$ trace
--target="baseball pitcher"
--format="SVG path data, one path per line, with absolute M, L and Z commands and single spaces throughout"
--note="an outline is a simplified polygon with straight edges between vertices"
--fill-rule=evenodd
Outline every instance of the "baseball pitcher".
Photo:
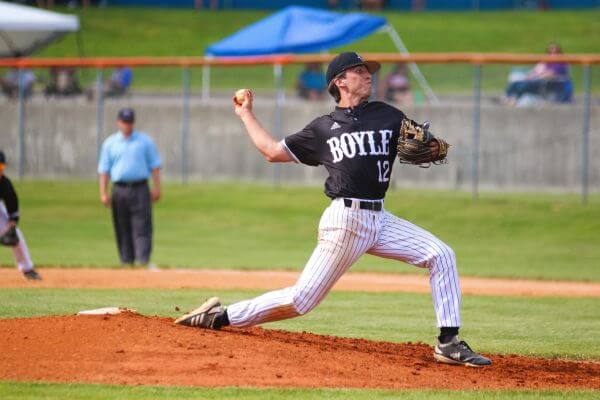
M 372 74 L 379 70 L 380 63 L 364 60 L 354 52 L 341 53 L 329 64 L 326 75 L 328 90 L 338 105 L 331 113 L 317 118 L 297 133 L 278 141 L 262 126 L 253 113 L 253 95 L 247 90 L 240 99 L 234 98 L 234 110 L 243 123 L 252 142 L 269 162 L 293 162 L 314 166 L 324 165 L 329 174 L 325 184 L 325 193 L 331 200 L 319 223 L 318 243 L 295 285 L 223 307 L 217 297 L 211 298 L 195 310 L 177 319 L 175 323 L 187 326 L 216 329 L 226 326 L 245 327 L 305 315 L 320 303 L 338 280 L 364 253 L 402 261 L 428 270 L 434 307 L 440 332 L 433 354 L 438 362 L 479 367 L 492 364 L 490 360 L 478 354 L 459 338 L 461 294 L 455 254 L 451 248 L 431 233 L 386 211 L 384 201 L 395 159 L 405 163 L 428 165 L 444 162 L 449 144 L 429 133 L 428 125 L 421 125 L 409 119 L 399 110 L 383 102 L 369 102 L 372 84 Z

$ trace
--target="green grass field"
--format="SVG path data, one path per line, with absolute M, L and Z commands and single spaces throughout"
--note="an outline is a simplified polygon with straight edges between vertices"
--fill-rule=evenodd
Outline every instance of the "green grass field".
M 431 231 L 454 248 L 457 254 L 461 275 L 600 281 L 600 197 L 594 195 L 587 206 L 581 205 L 577 195 L 483 193 L 479 202 L 472 202 L 468 193 L 447 191 L 423 191 L 398 189 L 388 192 L 386 209 Z M 302 269 L 316 243 L 317 222 L 328 201 L 320 187 L 282 187 L 242 184 L 182 184 L 166 184 L 162 201 L 155 206 L 155 244 L 154 261 L 162 267 L 262 269 Z M 35 262 L 40 265 L 91 266 L 114 266 L 118 263 L 109 210 L 103 207 L 98 200 L 97 186 L 94 182 L 24 181 L 15 183 L 21 199 L 22 227 Z M 365 256 L 353 267 L 354 271 L 413 273 L 421 270 L 399 262 Z M 0 265 L 13 265 L 12 253 L 0 250 Z
M 283 399 L 289 400 L 336 399 L 376 400 L 383 399 L 400 399 L 414 400 L 437 399 L 462 399 L 466 400 L 501 399 L 595 399 L 598 392 L 590 391 L 469 391 L 460 392 L 429 390 L 385 391 L 381 390 L 305 389 L 272 389 L 226 388 L 211 389 L 203 388 L 168 387 L 134 387 L 80 384 L 63 384 L 0 382 L 0 393 L 5 400 L 54 399 L 61 400 L 66 398 L 73 399 L 101 399 L 105 400 L 120 399 L 145 400 L 150 399 L 237 399 L 260 400 Z
M 542 12 L 520 11 L 443 13 L 445 12 L 404 13 L 388 12 L 382 13 L 403 38 L 408 48 L 420 52 L 472 51 L 491 52 L 542 52 L 547 42 L 560 41 L 567 51 L 575 53 L 598 52 L 597 46 L 591 38 L 600 34 L 599 10 L 583 10 L 579 11 L 556 11 Z M 269 15 L 270 11 L 210 11 L 196 12 L 192 10 L 139 8 L 122 8 L 111 7 L 83 10 L 57 9 L 62 12 L 78 14 L 81 21 L 85 56 L 191 56 L 202 55 L 208 46 L 240 29 Z M 74 36 L 69 37 L 41 52 L 39 56 L 77 56 L 77 48 Z M 356 44 L 361 51 L 384 52 L 394 51 L 393 43 L 374 35 Z
M 283 399 L 289 400 L 334 399 L 354 399 L 359 400 L 400 399 L 414 400 L 437 399 L 462 399 L 466 400 L 501 399 L 595 399 L 598 392 L 590 391 L 482 391 L 467 391 L 461 392 L 429 390 L 385 391 L 381 390 L 305 389 L 273 389 L 227 388 L 210 389 L 204 388 L 169 387 L 132 387 L 101 385 L 0 382 L 0 392 L 5 400 L 51 399 L 101 399 L 105 400 L 120 399 L 145 400 L 150 399 L 237 399 L 260 400 Z
M 389 22 L 401 35 L 409 50 L 416 52 L 491 52 L 542 53 L 549 42 L 559 41 L 568 53 L 588 53 L 599 52 L 595 37 L 600 36 L 600 10 L 574 11 L 530 12 L 525 11 L 440 13 L 384 13 Z M 261 11 L 242 11 L 196 12 L 189 10 L 134 8 L 112 8 L 80 10 L 59 9 L 60 11 L 79 14 L 82 27 L 81 34 L 83 56 L 198 56 L 203 54 L 207 46 L 264 17 L 270 13 Z M 235 68 L 214 69 L 210 78 L 213 88 L 235 88 L 239 87 L 272 88 L 272 69 L 267 67 Z M 472 71 L 469 65 L 426 66 L 421 66 L 426 77 L 436 92 L 471 92 Z M 173 90 L 180 86 L 181 74 L 177 68 L 152 68 L 135 70 L 134 89 Z M 354 50 L 362 52 L 396 52 L 388 36 L 376 34 L 351 45 L 338 48 L 331 51 Z M 509 66 L 490 66 L 483 69 L 483 89 L 490 92 L 499 92 L 505 87 Z M 42 51 L 38 56 L 51 57 L 79 56 L 75 35 L 71 35 Z M 284 74 L 286 86 L 292 88 L 300 67 L 286 67 Z M 201 71 L 194 70 L 192 76 L 193 91 L 200 90 Z M 577 92 L 581 86 L 581 68 L 572 68 Z M 95 72 L 89 70 L 83 77 L 87 84 L 93 80 Z M 600 68 L 594 68 L 594 77 L 600 77 Z

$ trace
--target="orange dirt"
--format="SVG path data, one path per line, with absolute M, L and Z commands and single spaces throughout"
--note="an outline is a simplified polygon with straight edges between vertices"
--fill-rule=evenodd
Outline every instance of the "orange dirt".
M 443 365 L 433 362 L 432 348 L 424 344 L 400 344 L 261 329 L 229 329 L 219 332 L 174 326 L 171 319 L 127 313 L 115 316 L 67 316 L 0 320 L 0 380 L 74 382 L 141 385 L 320 387 L 477 389 L 482 388 L 600 388 L 600 363 L 567 361 L 510 356 L 491 355 L 495 365 L 481 369 Z
M 172 269 L 157 271 L 141 269 L 91 269 L 39 268 L 44 278 L 41 282 L 28 282 L 13 268 L 0 268 L 0 288 L 34 287 L 57 288 L 164 288 L 169 289 L 186 288 L 221 289 L 269 289 L 285 287 L 294 283 L 300 272 L 282 271 L 193 270 L 176 270 Z M 510 296 L 563 296 L 568 297 L 577 296 L 600 297 L 600 283 L 498 279 L 462 277 L 461 282 L 463 294 Z M 366 273 L 346 273 L 333 290 L 376 292 L 405 292 L 430 293 L 428 278 L 425 274 L 417 275 Z

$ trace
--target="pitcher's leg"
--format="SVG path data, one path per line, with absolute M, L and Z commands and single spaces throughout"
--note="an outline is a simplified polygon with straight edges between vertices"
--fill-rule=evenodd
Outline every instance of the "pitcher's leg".
M 461 293 L 460 282 L 457 269 L 456 257 L 454 251 L 444 243 L 440 241 L 434 245 L 437 253 L 429 268 L 430 274 L 430 284 L 432 291 L 432 296 L 436 310 L 437 322 L 438 327 L 461 327 L 460 311 L 461 303 Z
M 232 326 L 250 326 L 294 317 L 306 314 L 314 308 L 322 301 L 338 279 L 364 252 L 365 248 L 361 251 L 357 250 L 362 246 L 357 245 L 355 252 L 348 252 L 354 243 L 350 240 L 345 247 L 340 247 L 327 243 L 318 245 L 307 264 L 299 279 L 295 285 L 284 289 L 272 291 L 250 300 L 243 301 L 230 305 L 227 309 L 228 318 Z
M 269 292 L 255 298 L 235 303 L 227 307 L 227 313 L 230 325 L 240 327 L 257 325 L 263 323 L 292 318 L 300 315 L 294 304 L 294 298 L 295 286 Z
M 303 271 L 299 279 L 295 285 L 284 289 L 269 292 L 253 299 L 232 304 L 227 309 L 228 320 L 232 326 L 248 326 L 295 317 L 307 313 L 318 305 L 324 298 L 344 272 L 372 245 L 375 235 L 371 232 L 374 228 L 367 220 L 363 221 L 348 209 L 335 209 L 327 211 L 321 225 L 319 242 Z
M 367 252 L 370 254 L 392 259 L 400 260 L 419 267 L 428 268 L 430 275 L 430 283 L 438 327 L 460 327 L 461 321 L 460 316 L 461 292 L 455 254 L 451 248 L 431 233 L 411 223 L 386 212 L 379 237 L 377 243 Z

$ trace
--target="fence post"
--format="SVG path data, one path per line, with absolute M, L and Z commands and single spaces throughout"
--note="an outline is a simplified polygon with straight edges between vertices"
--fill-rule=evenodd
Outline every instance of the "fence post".
M 283 72 L 281 64 L 274 64 L 274 74 L 276 91 L 275 98 L 274 132 L 277 139 L 281 138 L 282 132 L 282 113 L 283 103 L 285 100 L 284 96 L 283 79 Z M 274 186 L 279 186 L 280 182 L 281 167 L 280 163 L 276 163 L 274 173 Z
M 205 63 L 202 67 L 202 101 L 208 101 L 210 98 L 210 65 L 206 64 Z
M 480 122 L 481 100 L 481 64 L 478 63 L 474 65 L 473 90 L 473 121 L 472 144 L 472 169 L 471 173 L 472 189 L 472 199 L 477 201 L 478 195 L 479 173 L 480 132 Z
M 189 129 L 189 111 L 190 103 L 189 105 L 190 89 L 190 70 L 188 65 L 183 68 L 182 80 L 183 110 L 181 129 L 181 177 L 182 183 L 187 183 L 188 176 L 187 163 L 187 149 Z
M 24 73 L 22 68 L 18 68 L 18 73 L 17 77 L 18 81 L 18 133 L 19 137 L 18 141 L 19 167 L 18 169 L 19 179 L 22 179 L 24 175 L 25 163 L 25 96 L 24 77 Z
M 589 181 L 589 163 L 590 123 L 591 101 L 591 76 L 590 65 L 586 63 L 583 67 L 584 103 L 583 118 L 582 145 L 582 161 L 581 168 L 582 190 L 582 203 L 586 205 L 588 201 Z
M 97 162 L 99 161 L 102 139 L 103 124 L 104 102 L 103 73 L 103 68 L 97 68 L 96 85 L 96 94 L 97 98 L 96 113 L 96 150 Z
M 377 72 L 371 75 L 372 81 L 371 94 L 369 100 L 370 101 L 374 101 L 378 100 L 377 97 L 377 89 L 379 81 L 379 72 Z

